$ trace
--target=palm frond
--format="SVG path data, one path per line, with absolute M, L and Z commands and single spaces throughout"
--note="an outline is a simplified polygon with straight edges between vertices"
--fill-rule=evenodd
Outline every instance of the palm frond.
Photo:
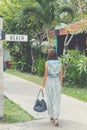
M 60 9 L 60 13 L 67 12 L 73 17 L 74 13 L 73 9 L 70 8 L 66 6 L 64 6 Z

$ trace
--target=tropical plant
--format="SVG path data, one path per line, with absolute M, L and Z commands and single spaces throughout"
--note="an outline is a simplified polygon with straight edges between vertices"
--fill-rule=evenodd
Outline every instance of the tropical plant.
M 87 85 L 87 57 L 85 56 L 83 56 L 79 61 L 77 65 L 77 69 L 79 73 L 78 73 L 80 77 L 79 83 L 83 84 L 82 85 L 82 86 Z
M 47 59 L 47 57 L 43 57 L 43 59 L 40 55 L 37 59 L 35 65 L 34 63 L 34 68 L 35 74 L 37 74 L 39 76 L 44 76 L 45 64 L 45 63 Z
M 69 50 L 65 56 L 63 56 L 61 60 L 62 60 L 63 66 L 63 74 L 65 83 L 67 81 L 69 83 L 74 84 L 78 84 L 78 87 L 83 86 L 84 88 L 87 84 L 87 59 L 85 55 L 84 56 L 84 52 L 82 55 L 79 51 L 75 50 Z

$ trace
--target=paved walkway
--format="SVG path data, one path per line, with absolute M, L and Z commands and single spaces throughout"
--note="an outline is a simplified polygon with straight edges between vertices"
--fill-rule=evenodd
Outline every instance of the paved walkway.
M 34 83 L 30 82 L 27 81 L 12 75 L 4 73 L 4 94 L 9 98 L 19 105 L 34 117 L 38 119 L 37 120 L 25 122 L 23 123 L 3 124 L 1 122 L 0 126 L 0 130 L 45 130 L 57 130 L 55 129 L 62 130 L 87 130 L 87 103 L 85 103 L 81 101 L 75 99 L 64 95 L 62 93 L 61 106 L 60 124 L 58 127 L 54 127 L 49 121 L 49 118 L 47 112 L 41 113 L 37 113 L 34 111 L 33 110 L 33 105 L 38 93 L 39 89 L 40 86 Z

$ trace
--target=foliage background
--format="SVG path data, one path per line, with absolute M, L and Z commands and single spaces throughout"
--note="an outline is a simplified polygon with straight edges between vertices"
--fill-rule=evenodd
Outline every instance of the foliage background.
M 12 67 L 21 71 L 32 73 L 33 73 L 33 66 L 34 68 L 34 73 L 42 76 L 44 71 L 42 70 L 41 66 L 44 61 L 45 63 L 45 59 L 41 59 L 37 57 L 41 57 L 42 58 L 46 56 L 43 53 L 41 48 L 42 48 L 41 44 L 43 40 L 48 40 L 48 31 L 54 29 L 56 25 L 58 25 L 61 23 L 71 24 L 76 21 L 87 19 L 87 1 L 85 0 L 70 0 L 70 3 L 69 0 L 24 0 L 1 0 L 0 3 L 0 14 L 3 15 L 4 23 L 4 29 L 6 34 L 24 34 L 28 35 L 28 42 L 24 43 L 16 42 L 7 42 L 4 46 L 9 49 L 10 53 L 12 57 Z M 80 58 L 79 61 L 79 65 L 75 56 L 72 56 L 75 54 L 69 53 L 69 55 L 65 57 L 68 64 L 66 76 L 66 78 L 70 83 L 72 79 L 72 83 L 73 82 L 82 82 L 80 81 L 85 78 L 83 77 L 86 76 L 85 69 L 86 71 L 86 58 L 83 56 L 78 54 L 79 57 L 82 58 L 82 62 Z M 33 45 L 32 39 L 35 39 L 35 45 Z M 78 80 L 78 78 L 82 79 L 79 81 Z M 72 69 L 74 71 L 71 73 Z M 75 74 L 78 73 L 78 75 Z M 44 35 L 39 35 L 42 34 Z M 71 60 L 68 59 L 70 58 Z M 85 80 L 84 83 L 86 82 Z

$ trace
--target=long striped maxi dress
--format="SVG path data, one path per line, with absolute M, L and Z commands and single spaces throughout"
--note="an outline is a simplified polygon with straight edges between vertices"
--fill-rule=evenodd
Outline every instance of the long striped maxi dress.
M 59 76 L 60 76 L 60 72 L 61 64 L 60 60 L 49 60 L 47 61 L 48 67 L 48 75 L 46 83 L 46 87 L 47 99 L 48 109 L 48 113 L 49 117 L 53 117 L 54 119 L 59 118 L 60 113 L 60 109 L 61 95 L 61 84 Z

